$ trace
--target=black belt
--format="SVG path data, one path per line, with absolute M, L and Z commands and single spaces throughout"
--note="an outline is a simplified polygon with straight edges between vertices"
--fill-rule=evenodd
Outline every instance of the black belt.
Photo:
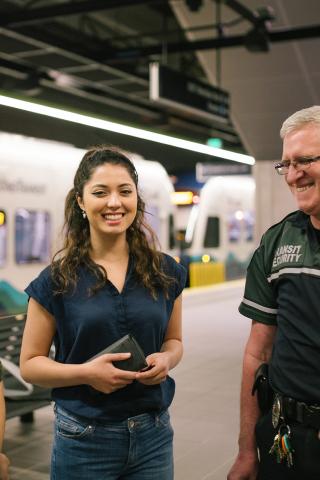
M 279 395 L 280 400 L 281 404 L 281 413 L 285 420 L 292 420 L 307 426 L 309 426 L 320 430 L 320 404 L 309 405 L 304 402 L 301 402 L 289 397 Z

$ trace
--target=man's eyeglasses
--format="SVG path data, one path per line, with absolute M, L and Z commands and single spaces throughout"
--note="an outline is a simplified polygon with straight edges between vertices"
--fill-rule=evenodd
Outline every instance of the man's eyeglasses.
M 304 171 L 308 169 L 312 163 L 316 162 L 316 161 L 320 160 L 320 156 L 316 156 L 318 157 L 302 158 L 301 158 L 291 162 L 292 161 L 286 160 L 282 161 L 275 164 L 274 167 L 279 175 L 284 175 L 288 174 L 289 171 L 289 167 L 292 165 L 296 170 L 297 171 Z

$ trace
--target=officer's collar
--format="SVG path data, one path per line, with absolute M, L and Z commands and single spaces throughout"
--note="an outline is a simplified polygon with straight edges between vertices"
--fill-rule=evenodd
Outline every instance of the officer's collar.
M 318 239 L 318 235 L 313 226 L 311 222 L 310 216 L 299 210 L 293 213 L 287 220 L 302 231 L 307 233 L 309 242 L 311 247 L 314 251 L 319 249 L 320 244 Z
M 308 226 L 310 222 L 310 217 L 302 211 L 301 210 L 297 210 L 297 211 L 290 215 L 288 219 L 287 220 L 293 224 L 295 226 L 302 229 L 303 230 L 307 230 Z

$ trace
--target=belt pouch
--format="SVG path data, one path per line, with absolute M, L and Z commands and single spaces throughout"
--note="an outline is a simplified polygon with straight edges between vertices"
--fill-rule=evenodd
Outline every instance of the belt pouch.
M 266 414 L 272 406 L 273 398 L 273 393 L 272 389 L 269 383 L 268 366 L 267 362 L 260 365 L 255 373 L 255 378 L 254 383 L 252 389 L 252 395 L 256 395 L 254 394 L 257 393 L 257 398 L 259 407 L 262 414 Z

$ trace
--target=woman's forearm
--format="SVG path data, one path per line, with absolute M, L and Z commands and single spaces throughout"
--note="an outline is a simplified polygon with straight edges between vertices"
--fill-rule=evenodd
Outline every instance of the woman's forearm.
M 88 383 L 87 364 L 62 364 L 44 356 L 36 356 L 23 362 L 20 366 L 21 374 L 25 381 L 42 387 L 51 388 L 73 386 Z
M 182 357 L 183 353 L 183 345 L 181 340 L 177 339 L 167 339 L 163 344 L 160 352 L 164 352 L 168 353 L 169 357 L 169 365 L 170 363 L 169 369 L 173 369 L 180 361 Z

